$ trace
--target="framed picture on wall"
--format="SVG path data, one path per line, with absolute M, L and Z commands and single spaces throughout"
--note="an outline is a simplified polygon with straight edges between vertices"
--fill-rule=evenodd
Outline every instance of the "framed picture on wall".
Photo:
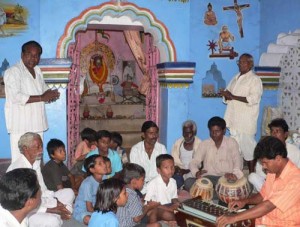
M 123 61 L 122 66 L 122 81 L 129 81 L 134 82 L 136 79 L 136 62 L 134 61 Z

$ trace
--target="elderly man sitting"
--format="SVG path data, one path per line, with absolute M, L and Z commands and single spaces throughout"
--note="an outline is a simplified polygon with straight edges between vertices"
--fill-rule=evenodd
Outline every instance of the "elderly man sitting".
M 29 227 L 44 227 L 48 226 L 55 227 L 59 227 L 63 224 L 62 219 L 70 219 L 71 217 L 72 206 L 75 196 L 73 190 L 69 188 L 61 189 L 55 192 L 47 190 L 46 186 L 44 182 L 40 167 L 43 150 L 43 144 L 40 135 L 35 133 L 28 132 L 20 137 L 18 144 L 21 154 L 19 158 L 8 167 L 7 172 L 19 168 L 28 168 L 33 169 L 36 171 L 39 183 L 41 188 L 42 194 L 42 201 L 37 211 L 36 209 L 29 218 Z
M 196 136 L 197 132 L 197 126 L 195 122 L 191 120 L 186 120 L 182 125 L 182 137 L 177 140 L 176 141 L 173 146 L 171 153 L 174 159 L 175 165 L 175 173 L 173 177 L 176 181 L 177 185 L 177 188 L 181 188 L 184 184 L 184 180 L 190 177 L 192 177 L 189 167 L 190 162 L 191 162 L 195 155 L 195 151 L 198 149 L 201 142 L 201 140 Z

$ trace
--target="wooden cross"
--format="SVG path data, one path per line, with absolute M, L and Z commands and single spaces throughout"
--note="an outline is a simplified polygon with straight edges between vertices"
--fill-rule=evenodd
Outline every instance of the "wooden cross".
M 229 6 L 223 7 L 223 10 L 234 10 L 236 12 L 237 16 L 237 22 L 239 29 L 240 36 L 243 38 L 244 37 L 243 30 L 243 16 L 241 11 L 245 8 L 251 7 L 250 6 L 250 4 L 248 4 L 238 5 L 237 0 L 234 0 L 234 4 L 233 6 Z

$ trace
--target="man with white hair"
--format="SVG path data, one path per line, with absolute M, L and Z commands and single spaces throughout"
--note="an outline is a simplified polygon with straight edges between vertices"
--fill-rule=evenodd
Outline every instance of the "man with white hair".
M 73 190 L 68 188 L 58 190 L 56 192 L 48 190 L 44 182 L 40 167 L 43 150 L 43 145 L 42 140 L 39 134 L 30 132 L 28 132 L 22 135 L 18 143 L 19 148 L 21 152 L 19 158 L 8 167 L 7 172 L 19 168 L 28 168 L 33 169 L 36 171 L 39 183 L 41 188 L 42 194 L 42 201 L 40 207 L 32 213 L 29 218 L 29 227 L 59 227 L 63 224 L 62 219 L 71 219 L 72 206 L 75 196 Z

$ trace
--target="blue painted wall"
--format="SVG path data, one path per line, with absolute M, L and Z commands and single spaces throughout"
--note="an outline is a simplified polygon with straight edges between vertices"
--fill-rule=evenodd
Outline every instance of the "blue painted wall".
M 192 0 L 184 4 L 176 2 L 171 3 L 167 0 L 128 0 L 140 7 L 149 9 L 169 30 L 169 34 L 175 46 L 178 61 L 185 61 L 196 62 L 196 74 L 194 78 L 194 82 L 187 91 L 187 102 L 179 103 L 183 98 L 179 90 L 163 90 L 162 95 L 163 105 L 174 111 L 174 118 L 172 122 L 163 120 L 166 113 L 162 112 L 161 141 L 165 142 L 169 151 L 173 143 L 181 134 L 181 120 L 192 119 L 198 123 L 198 136 L 202 139 L 208 138 L 208 131 L 206 125 L 209 118 L 215 115 L 223 116 L 225 108 L 220 98 L 201 98 L 201 80 L 205 77 L 205 72 L 210 69 L 211 64 L 215 61 L 227 84 L 238 69 L 234 60 L 207 57 L 210 53 L 207 46 L 209 40 L 217 40 L 222 24 L 228 25 L 236 40 L 233 45 L 238 53 L 248 52 L 254 56 L 255 61 L 257 65 L 261 53 L 266 51 L 267 45 L 275 40 L 278 33 L 292 31 L 299 27 L 300 15 L 299 16 L 300 1 L 294 0 L 285 1 L 281 0 L 256 0 L 252 1 L 238 0 L 239 4 L 251 3 L 251 7 L 243 10 L 244 21 L 243 25 L 245 36 L 242 40 L 239 35 L 236 20 L 236 14 L 232 11 L 223 11 L 221 7 L 232 5 L 233 0 L 212 0 L 206 1 Z M 23 43 L 29 40 L 34 39 L 40 42 L 44 49 L 43 58 L 55 58 L 57 43 L 64 31 L 66 24 L 73 18 L 78 16 L 81 12 L 89 7 L 101 4 L 106 1 L 100 0 L 96 2 L 92 0 L 42 0 L 30 0 L 14 1 L 2 0 L 0 4 L 11 3 L 18 3 L 29 9 L 28 30 L 18 36 L 7 38 L 0 38 L 0 62 L 7 58 L 11 66 L 20 59 L 20 48 Z M 66 128 L 65 121 L 66 111 L 60 104 L 65 101 L 65 95 L 58 103 L 47 106 L 47 113 L 50 121 L 50 129 L 45 136 L 45 143 L 50 138 L 57 137 L 66 142 Z M 3 110 L 4 106 L 4 100 L 0 99 L 0 158 L 6 158 L 10 156 L 8 137 L 5 126 Z M 212 3 L 219 23 L 215 26 L 206 26 L 203 22 L 204 12 L 206 11 L 208 2 Z M 261 109 L 266 105 L 277 105 L 277 91 L 265 91 L 263 96 Z M 176 105 L 186 105 L 186 113 L 176 113 Z M 257 138 L 261 135 L 259 127 Z

